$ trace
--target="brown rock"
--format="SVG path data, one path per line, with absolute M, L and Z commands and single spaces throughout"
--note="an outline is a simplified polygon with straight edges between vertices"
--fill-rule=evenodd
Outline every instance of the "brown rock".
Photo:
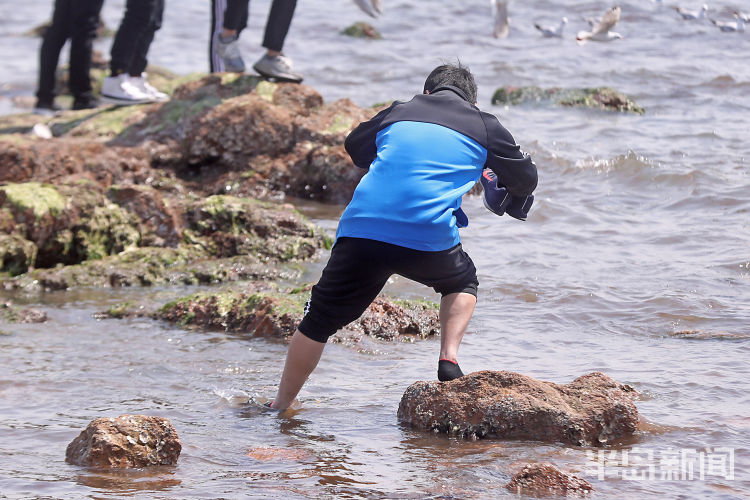
M 81 434 L 68 445 L 66 452 L 66 461 L 75 465 L 117 468 L 132 468 L 175 464 L 181 451 L 181 443 L 176 431 L 170 422 L 165 418 L 141 415 L 122 415 L 116 418 L 100 418 L 93 420 Z
M 526 466 L 510 480 L 505 487 L 514 493 L 535 496 L 564 495 L 585 495 L 595 488 L 587 481 L 574 475 L 562 472 L 550 463 L 534 463 Z
M 182 226 L 179 212 L 172 209 L 157 190 L 148 185 L 113 185 L 107 192 L 107 197 L 116 204 L 137 215 L 141 221 L 140 231 L 143 236 L 141 244 L 145 246 L 174 247 L 180 242 Z
M 637 410 L 633 402 L 636 392 L 632 387 L 620 384 L 599 371 L 579 377 L 569 384 L 561 385 L 506 371 L 479 371 L 449 382 L 417 382 L 408 387 L 401 400 L 397 415 L 400 420 L 422 430 L 430 430 L 471 438 L 484 437 L 524 439 L 573 444 L 601 446 L 634 433 L 639 419 Z

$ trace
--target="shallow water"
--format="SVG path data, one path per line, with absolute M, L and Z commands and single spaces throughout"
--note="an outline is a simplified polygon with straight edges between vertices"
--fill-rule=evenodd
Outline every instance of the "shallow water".
M 192 289 L 80 291 L 11 298 L 44 309 L 51 319 L 44 325 L 1 325 L 0 347 L 6 367 L 0 376 L 0 496 L 17 497 L 342 497 L 487 498 L 509 495 L 502 486 L 525 462 L 547 460 L 593 481 L 597 498 L 750 498 L 750 366 L 750 188 L 747 119 L 750 102 L 749 34 L 723 34 L 708 26 L 681 22 L 668 8 L 658 12 L 648 0 L 622 2 L 621 42 L 576 46 L 573 36 L 585 26 L 579 17 L 601 14 L 609 3 L 576 1 L 512 3 L 511 37 L 493 40 L 486 2 L 386 2 L 386 15 L 374 23 L 386 38 L 380 42 L 344 39 L 336 32 L 362 16 L 352 2 L 301 2 L 285 49 L 309 83 L 328 100 L 349 97 L 362 106 L 417 93 L 427 72 L 442 60 L 462 59 L 478 77 L 480 107 L 496 113 L 540 167 L 540 185 L 530 219 L 525 223 L 491 215 L 476 198 L 464 201 L 471 223 L 463 233 L 463 244 L 478 266 L 481 286 L 478 308 L 460 352 L 463 370 L 506 369 L 561 383 L 598 369 L 644 393 L 637 406 L 647 423 L 637 440 L 608 450 L 613 460 L 602 471 L 585 449 L 521 441 L 461 441 L 414 432 L 400 426 L 395 415 L 400 397 L 410 382 L 434 378 L 437 341 L 391 344 L 366 340 L 357 348 L 331 344 L 301 396 L 305 409 L 288 420 L 260 412 L 242 402 L 252 395 L 272 395 L 286 350 L 281 343 L 218 332 L 194 331 L 144 319 L 97 321 L 91 314 L 123 300 L 165 302 Z M 92 418 L 129 412 L 163 415 L 173 421 L 185 446 L 178 466 L 154 471 L 99 473 L 64 464 L 64 448 Z M 13 111 L 11 97 L 33 93 L 39 40 L 17 36 L 48 17 L 51 1 L 0 4 L 1 113 Z M 647 110 L 643 117 L 549 107 L 544 103 L 507 108 L 488 104 L 498 85 L 611 86 L 629 94 Z M 201 0 L 168 3 L 164 27 L 153 46 L 152 61 L 180 73 L 206 70 L 207 5 Z M 680 465 L 695 465 L 695 480 L 662 480 L 670 453 L 705 451 L 701 460 L 681 459 Z M 248 60 L 256 58 L 268 1 L 252 2 L 251 25 L 243 38 Z M 532 22 L 554 23 L 564 14 L 570 19 L 564 40 L 538 38 Z M 332 231 L 341 208 L 300 204 L 314 218 Z M 430 291 L 396 278 L 389 286 L 391 294 L 433 298 Z M 726 18 L 743 3 L 724 2 L 711 6 L 717 17 Z M 106 3 L 104 16 L 115 27 L 123 1 Z M 734 478 L 718 465 L 733 449 Z M 305 277 L 314 281 L 326 257 L 322 254 Z M 625 479 L 645 470 L 647 481 Z M 698 461 L 707 465 L 703 479 L 698 478 Z

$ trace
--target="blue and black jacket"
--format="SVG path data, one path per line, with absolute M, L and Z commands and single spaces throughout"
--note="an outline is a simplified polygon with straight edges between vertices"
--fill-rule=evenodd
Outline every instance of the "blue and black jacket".
M 355 165 L 369 170 L 357 186 L 352 199 L 340 219 L 337 236 L 367 238 L 425 251 L 439 251 L 451 248 L 460 242 L 454 211 L 460 208 L 462 197 L 478 180 L 484 167 L 491 169 L 513 197 L 529 196 L 537 186 L 537 169 L 530 157 L 524 153 L 494 115 L 481 111 L 469 101 L 463 91 L 454 86 L 436 88 L 431 94 L 417 95 L 408 102 L 395 102 L 370 120 L 360 124 L 346 137 L 345 148 Z

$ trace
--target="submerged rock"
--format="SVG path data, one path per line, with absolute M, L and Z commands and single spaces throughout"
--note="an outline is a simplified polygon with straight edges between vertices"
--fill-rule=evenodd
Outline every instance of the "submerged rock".
M 356 22 L 343 30 L 342 29 L 341 34 L 355 38 L 378 39 L 382 39 L 383 37 L 375 27 L 366 22 Z
M 573 89 L 551 88 L 546 89 L 534 86 L 524 87 L 515 87 L 508 86 L 498 88 L 493 95 L 492 104 L 506 104 L 514 105 L 531 102 L 551 101 L 558 105 L 574 107 L 587 107 L 585 108 L 642 114 L 646 111 L 625 95 L 611 88 L 606 87 Z
M 99 418 L 92 421 L 68 446 L 66 452 L 66 461 L 74 465 L 116 468 L 136 468 L 160 465 L 175 465 L 181 451 L 181 443 L 175 429 L 167 419 L 159 417 L 140 415 L 122 415 L 116 418 Z
M 292 334 L 303 317 L 304 305 L 309 296 L 309 287 L 292 290 L 280 290 L 266 286 L 259 285 L 248 290 L 198 293 L 166 304 L 153 316 L 175 323 L 247 333 L 254 336 L 286 337 Z M 370 306 L 359 319 L 343 328 L 347 332 L 367 335 L 387 340 L 422 338 L 440 333 L 437 305 L 422 301 L 397 300 L 379 297 Z
M 574 475 L 565 473 L 548 463 L 533 463 L 525 466 L 520 472 L 516 474 L 506 486 L 508 490 L 519 495 L 542 496 L 559 495 L 584 495 L 594 490 L 591 483 Z
M 47 321 L 48 319 L 46 312 L 33 308 L 19 308 L 11 302 L 0 303 L 0 319 L 13 323 L 42 323 Z
M 579 377 L 569 384 L 561 385 L 506 371 L 479 371 L 449 382 L 417 382 L 408 387 L 399 404 L 398 419 L 418 429 L 435 431 L 470 438 L 512 438 L 564 443 L 581 446 L 589 445 L 602 446 L 635 433 L 639 419 L 637 410 L 633 402 L 636 392 L 632 387 L 620 384 L 599 371 Z

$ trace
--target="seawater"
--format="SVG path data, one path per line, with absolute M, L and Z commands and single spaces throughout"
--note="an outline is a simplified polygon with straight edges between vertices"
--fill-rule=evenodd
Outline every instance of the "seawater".
M 708 24 L 690 23 L 646 0 L 621 2 L 623 16 L 616 29 L 625 39 L 608 44 L 576 45 L 575 32 L 586 27 L 582 18 L 601 14 L 611 5 L 601 1 L 511 2 L 511 37 L 493 40 L 488 2 L 386 1 L 384 17 L 371 22 L 383 33 L 383 41 L 353 40 L 337 33 L 364 16 L 352 2 L 300 1 L 285 50 L 309 83 L 329 101 L 346 97 L 363 106 L 419 93 L 425 75 L 438 63 L 460 59 L 478 77 L 480 107 L 497 115 L 539 165 L 540 184 L 530 218 L 524 223 L 492 215 L 473 197 L 463 202 L 471 223 L 461 236 L 480 273 L 479 305 L 459 354 L 463 370 L 506 369 L 561 383 L 597 369 L 639 389 L 644 429 L 635 441 L 608 448 L 604 467 L 593 449 L 520 441 L 464 441 L 414 432 L 399 425 L 395 415 L 400 397 L 411 382 L 435 378 L 437 341 L 390 344 L 365 339 L 357 348 L 331 344 L 301 396 L 305 409 L 289 420 L 258 412 L 241 402 L 253 395 L 273 395 L 286 351 L 281 343 L 224 333 L 189 330 L 145 319 L 97 321 L 91 314 L 123 300 L 163 302 L 195 289 L 85 290 L 9 297 L 17 302 L 44 309 L 51 319 L 44 325 L 3 325 L 0 343 L 4 367 L 0 380 L 0 497 L 278 498 L 342 497 L 355 498 L 492 498 L 510 495 L 502 486 L 526 462 L 546 460 L 593 481 L 597 498 L 746 498 L 750 496 L 750 366 L 750 189 L 747 115 L 750 108 L 750 34 L 724 34 Z M 65 447 L 92 418 L 130 412 L 163 415 L 174 423 L 185 446 L 178 466 L 154 471 L 97 472 L 64 464 Z M 50 17 L 51 1 L 0 4 L 0 112 L 18 111 L 11 98 L 34 93 L 38 40 L 20 34 Z M 168 1 L 164 25 L 151 49 L 151 61 L 179 73 L 207 70 L 208 4 L 203 0 Z M 490 105 L 493 90 L 503 85 L 570 88 L 610 86 L 628 94 L 647 110 L 643 116 L 554 107 L 545 103 L 508 107 Z M 257 57 L 269 1 L 252 1 L 250 25 L 241 40 L 249 63 Z M 342 207 L 299 204 L 316 221 L 332 231 Z M 570 19 L 564 39 L 541 39 L 532 23 L 556 24 L 563 14 Z M 388 286 L 390 294 L 435 299 L 431 291 L 396 278 Z M 745 3 L 725 1 L 710 5 L 712 15 L 726 20 Z M 117 27 L 123 1 L 107 1 L 103 14 L 110 27 Z M 678 466 L 694 467 L 693 480 L 669 473 L 676 456 Z M 304 278 L 314 282 L 327 257 L 323 253 Z M 106 53 L 112 40 L 101 40 L 96 46 Z

